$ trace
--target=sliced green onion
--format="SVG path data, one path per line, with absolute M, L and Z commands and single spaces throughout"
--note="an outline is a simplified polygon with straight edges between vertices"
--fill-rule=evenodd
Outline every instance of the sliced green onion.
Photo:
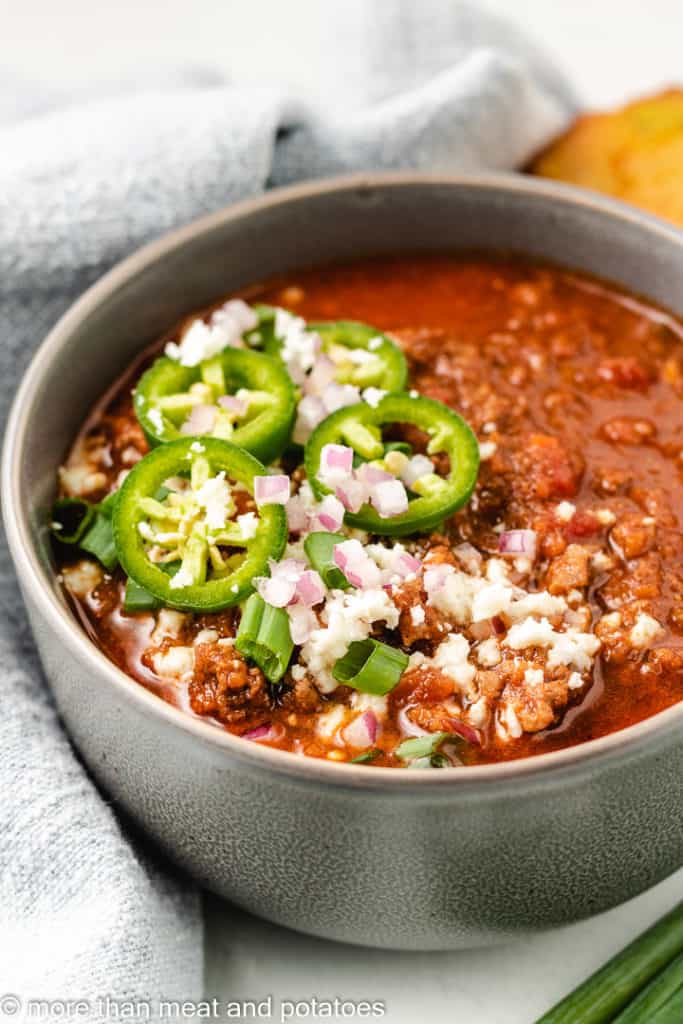
M 114 540 L 111 520 L 115 503 L 119 493 L 115 491 L 109 495 L 98 505 L 93 507 L 94 515 L 88 528 L 82 535 L 79 541 L 80 548 L 86 552 L 93 555 L 108 571 L 113 571 L 118 564 L 118 556 Z
M 288 613 L 283 609 L 270 606 L 257 594 L 252 594 L 246 603 L 235 642 L 236 649 L 259 667 L 270 682 L 277 683 L 287 671 L 293 650 Z
M 453 734 L 446 732 L 437 732 L 405 740 L 394 751 L 395 755 L 404 760 L 413 760 L 425 758 L 429 758 L 437 752 L 440 745 L 447 739 L 452 738 L 456 738 Z
M 381 755 L 382 751 L 378 749 L 371 749 L 360 754 L 353 758 L 348 762 L 351 764 L 361 764 L 371 762 Z
M 381 696 L 390 692 L 398 683 L 408 664 L 409 658 L 404 652 L 374 639 L 370 638 L 366 640 L 351 643 L 345 655 L 336 662 L 332 670 L 333 677 L 338 681 L 362 692 Z
M 95 508 L 88 502 L 79 498 L 65 498 L 57 501 L 53 507 L 51 529 L 57 539 L 63 544 L 77 544 L 90 525 L 95 515 Z
M 545 1014 L 535 1024 L 605 1024 L 609 1024 L 654 977 L 676 957 L 683 953 L 683 901 L 665 917 L 637 938 L 568 996 Z
M 683 1019 L 683 986 L 680 986 L 665 1004 L 661 1005 L 654 1015 L 649 1015 L 641 1016 L 638 1020 L 638 1024 L 680 1024 Z
M 642 990 L 620 1015 L 614 1019 L 614 1024 L 647 1024 L 660 1021 L 660 1015 L 670 1012 L 672 998 L 683 996 L 683 954 L 679 954 L 646 988 Z M 680 1007 L 678 1017 L 671 1017 L 671 1021 L 683 1021 L 683 1007 Z
M 128 577 L 124 594 L 123 611 L 129 613 L 154 611 L 161 607 L 161 602 L 145 589 Z
M 435 753 L 429 756 L 421 757 L 411 761 L 407 766 L 408 770 L 419 769 L 443 769 L 451 766 L 449 760 L 443 754 Z
M 309 534 L 304 541 L 304 550 L 312 566 L 319 574 L 328 589 L 347 589 L 352 585 L 334 561 L 334 549 L 336 545 L 348 539 L 343 534 L 320 531 Z

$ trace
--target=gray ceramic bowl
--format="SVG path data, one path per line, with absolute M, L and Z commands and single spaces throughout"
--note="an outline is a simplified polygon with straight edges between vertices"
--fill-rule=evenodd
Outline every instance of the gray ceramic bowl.
M 163 238 L 125 261 L 87 292 L 54 329 L 33 361 L 16 401 L 6 439 L 2 483 L 5 522 L 17 571 L 46 671 L 70 734 L 101 786 L 171 857 L 211 889 L 262 916 L 304 931 L 349 942 L 409 949 L 471 946 L 580 918 L 623 901 L 668 875 L 682 864 L 683 703 L 618 734 L 537 758 L 452 772 L 410 773 L 306 759 L 253 745 L 174 709 L 125 676 L 90 643 L 65 606 L 50 563 L 47 525 L 57 467 L 89 406 L 141 348 L 184 314 L 237 287 L 297 267 L 409 250 L 512 249 L 611 278 L 683 313 L 683 234 L 617 203 L 521 177 L 434 178 L 412 175 L 355 178 L 297 187 L 231 207 Z

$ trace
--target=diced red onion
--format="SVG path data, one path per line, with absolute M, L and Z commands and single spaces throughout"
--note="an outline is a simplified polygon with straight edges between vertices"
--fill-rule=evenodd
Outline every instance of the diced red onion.
M 240 334 L 256 327 L 258 323 L 258 317 L 254 310 L 241 299 L 233 299 L 226 302 L 212 313 L 211 324 L 222 324 L 229 322 L 235 333 Z
M 399 575 L 404 578 L 417 573 L 422 569 L 422 562 L 407 552 L 402 552 L 395 556 L 391 569 L 392 574 Z
M 323 483 L 331 485 L 351 477 L 353 466 L 353 449 L 347 446 L 335 444 L 327 444 L 322 447 L 318 476 Z
M 346 406 L 360 402 L 361 398 L 359 389 L 353 385 L 345 384 L 331 383 L 324 390 L 322 396 L 322 401 L 325 409 L 328 414 Z
M 216 415 L 216 411 L 215 407 L 207 404 L 198 404 L 193 407 L 187 419 L 180 428 L 180 432 L 185 435 L 198 435 L 209 434 L 214 426 Z
M 296 585 L 296 596 L 297 602 L 306 607 L 312 607 L 323 601 L 326 593 L 326 588 L 318 572 L 310 569 L 305 569 L 301 574 Z
M 285 508 L 287 517 L 288 529 L 292 532 L 301 532 L 307 528 L 309 519 L 309 514 L 306 504 L 299 495 L 294 495 L 288 501 Z
M 372 746 L 376 741 L 378 730 L 378 721 L 373 711 L 369 710 L 357 716 L 343 731 L 343 737 L 346 743 L 355 748 L 360 749 L 365 749 Z
M 296 589 L 296 581 L 283 576 L 260 577 L 253 580 L 255 588 L 264 601 L 273 607 L 280 608 L 286 607 L 295 599 Z
M 460 562 L 470 574 L 476 575 L 480 570 L 483 559 L 482 555 L 471 543 L 465 542 L 453 548 L 453 553 Z
M 460 736 L 468 743 L 477 746 L 481 746 L 481 737 L 479 731 L 458 719 L 449 718 L 449 727 L 451 732 Z
M 344 516 L 344 508 L 340 500 L 333 495 L 327 495 L 319 504 L 316 509 L 315 520 L 323 530 L 331 532 L 336 532 L 342 527 Z
M 408 498 L 406 490 L 402 482 L 396 479 L 381 482 L 372 486 L 370 494 L 372 503 L 381 518 L 391 518 L 407 511 L 408 507 Z
M 265 724 L 255 728 L 243 734 L 242 738 L 253 741 L 263 739 L 271 733 L 271 724 L 266 722 Z
M 325 389 L 330 384 L 334 381 L 336 373 L 336 367 L 334 363 L 325 353 L 319 355 L 311 372 L 304 383 L 304 388 L 307 394 L 312 395 L 320 395 Z
M 237 417 L 241 417 L 245 416 L 248 410 L 248 402 L 233 395 L 223 395 L 218 398 L 218 404 L 229 411 L 234 413 Z
M 534 560 L 536 553 L 536 548 L 537 536 L 535 531 L 522 529 L 504 531 L 499 538 L 498 549 L 500 553 L 508 555 L 519 556 L 524 556 Z
M 355 477 L 368 487 L 384 482 L 389 482 L 396 479 L 392 474 L 368 463 L 364 463 L 355 470 Z
M 286 505 L 290 498 L 290 479 L 285 475 L 265 475 L 254 477 L 254 497 L 256 505 L 277 504 Z
M 271 577 L 279 577 L 291 580 L 296 583 L 302 572 L 307 568 L 307 564 L 303 559 L 289 558 L 276 562 L 272 559 L 269 560 L 269 566 Z
M 453 567 L 445 563 L 433 565 L 428 564 L 425 566 L 424 581 L 424 586 L 427 593 L 432 594 L 442 589 L 445 584 L 446 580 L 454 571 Z
M 282 739 L 284 735 L 284 730 L 282 725 L 278 723 L 266 723 L 262 725 L 242 734 L 242 738 L 251 741 L 259 741 L 276 742 Z
M 296 645 L 302 645 L 308 640 L 314 630 L 318 628 L 318 621 L 316 616 L 312 609 L 302 604 L 296 604 L 288 606 L 287 611 L 290 622 L 290 631 L 292 642 Z
M 358 512 L 362 506 L 369 498 L 369 492 L 367 486 L 359 479 L 350 478 L 341 482 L 337 485 L 335 493 L 344 506 L 346 510 L 352 513 Z
M 337 544 L 334 549 L 333 556 L 335 563 L 341 570 L 352 585 L 362 589 L 372 587 L 378 587 L 381 583 L 381 573 L 376 563 L 367 555 L 359 541 L 354 539 Z
M 310 394 L 303 397 L 299 403 L 297 411 L 297 417 L 293 432 L 293 441 L 298 444 L 304 445 L 314 429 L 328 414 L 325 406 L 319 396 Z
M 426 475 L 434 472 L 434 466 L 431 460 L 426 455 L 418 454 L 411 457 L 401 473 L 401 478 L 404 484 L 409 487 L 422 477 Z

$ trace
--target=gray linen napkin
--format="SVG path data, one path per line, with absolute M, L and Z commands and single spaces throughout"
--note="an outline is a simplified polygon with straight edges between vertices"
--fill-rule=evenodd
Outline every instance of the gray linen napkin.
M 22 372 L 43 335 L 78 294 L 121 257 L 162 232 L 233 201 L 288 181 L 351 170 L 515 168 L 564 125 L 572 107 L 572 96 L 547 62 L 515 31 L 471 8 L 444 0 L 367 3 L 353 27 L 344 21 L 343 45 L 354 55 L 347 83 L 338 88 L 350 98 L 326 116 L 304 97 L 295 102 L 274 87 L 241 87 L 201 71 L 77 93 L 42 92 L 0 80 L 0 421 L 2 425 Z M 3 539 L 0 549 L 0 950 L 0 993 L 15 994 L 25 1004 L 30 997 L 91 999 L 90 1021 L 111 1016 L 94 1001 L 99 996 L 198 999 L 202 985 L 202 934 L 198 895 L 189 882 L 177 879 L 132 841 L 73 753 L 44 683 Z M 330 67 L 339 67 L 336 53 L 330 53 Z M 84 1019 L 74 1010 L 61 1019 Z M 296 40 L 282 42 L 296 54 Z

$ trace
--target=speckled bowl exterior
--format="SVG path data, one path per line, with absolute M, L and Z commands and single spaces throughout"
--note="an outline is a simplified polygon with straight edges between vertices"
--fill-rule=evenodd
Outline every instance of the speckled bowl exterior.
M 298 186 L 229 208 L 163 238 L 122 263 L 85 294 L 52 331 L 31 365 L 17 398 L 5 442 L 2 486 L 5 527 L 46 672 L 70 735 L 102 788 L 173 859 L 209 888 L 264 917 L 306 932 L 354 943 L 408 949 L 468 947 L 574 920 L 617 904 L 659 881 L 683 863 L 683 704 L 620 733 L 539 758 L 450 772 L 406 772 L 309 760 L 251 744 L 169 706 L 123 674 L 92 645 L 66 608 L 51 565 L 47 527 L 57 468 L 88 408 L 137 352 L 179 317 L 237 287 L 300 267 L 405 251 L 512 250 L 608 277 L 683 314 L 683 233 L 628 208 L 576 190 L 515 176 L 452 178 L 411 175 L 358 177 Z

